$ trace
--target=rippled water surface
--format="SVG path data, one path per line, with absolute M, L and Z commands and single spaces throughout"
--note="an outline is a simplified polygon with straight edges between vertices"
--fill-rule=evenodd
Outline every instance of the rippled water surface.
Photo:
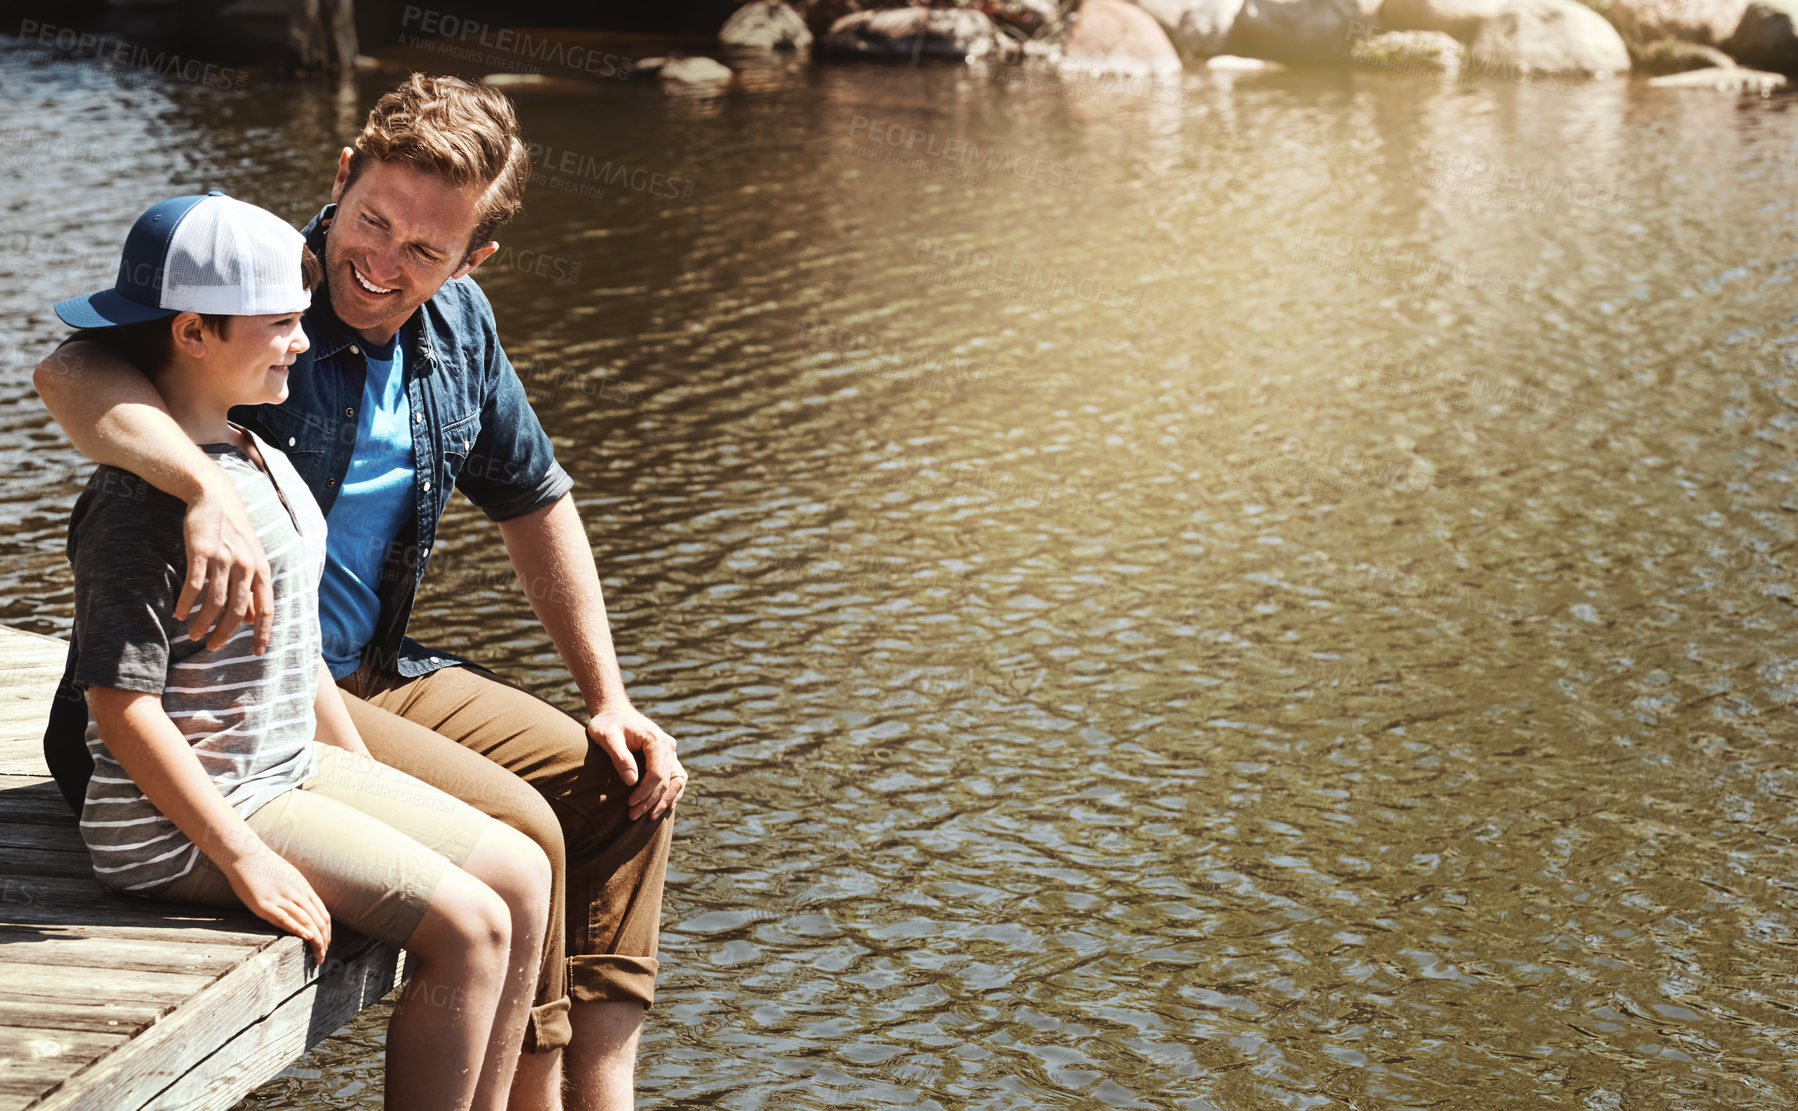
M 1795 103 L 1604 82 L 1563 91 L 1497 82 L 1454 87 L 1388 74 L 1189 77 L 1179 98 L 1040 86 L 959 69 L 772 67 L 724 98 L 669 97 L 635 84 L 520 99 L 542 167 L 504 253 L 478 273 L 581 499 L 635 699 L 680 738 L 695 786 L 683 808 L 664 921 L 663 972 L 640 1058 L 643 1107 L 1772 1109 L 1794 1102 L 1793 703 L 1798 700 L 1798 513 Z M 28 367 L 60 333 L 49 303 L 108 281 L 130 218 L 161 196 L 219 187 L 302 221 L 327 199 L 332 160 L 384 80 L 347 95 L 263 81 L 224 91 L 9 57 L 0 66 L 11 121 L 0 135 L 0 305 L 8 319 L 0 391 L 0 621 L 55 634 L 71 615 L 62 530 L 86 469 L 31 396 Z M 577 704 L 485 518 L 458 502 L 414 629 Z M 380 1009 L 244 1105 L 378 1107 Z M 49 137 L 96 145 L 131 165 L 49 149 Z

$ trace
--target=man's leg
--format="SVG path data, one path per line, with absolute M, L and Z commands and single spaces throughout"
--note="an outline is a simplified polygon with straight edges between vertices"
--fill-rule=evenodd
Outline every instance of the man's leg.
M 392 682 L 365 695 L 370 703 L 453 740 L 518 775 L 546 799 L 561 825 L 566 854 L 566 913 L 567 974 L 574 1039 L 565 1058 L 570 1107 L 580 1110 L 630 1108 L 636 1045 L 643 1011 L 653 1000 L 661 899 L 672 828 L 670 817 L 629 819 L 628 791 L 605 754 L 589 741 L 584 724 L 526 691 L 478 667 L 450 667 L 406 682 Z
M 367 686 L 354 675 L 339 684 L 355 727 L 377 760 L 419 778 L 526 834 L 543 849 L 551 864 L 552 890 L 538 987 L 512 1092 L 512 1108 L 553 1110 L 561 1106 L 559 1093 L 563 1053 L 572 1031 L 568 1016 L 564 897 L 566 869 L 565 851 L 558 818 L 540 795 L 514 775 L 444 736 L 370 704 L 357 694 Z

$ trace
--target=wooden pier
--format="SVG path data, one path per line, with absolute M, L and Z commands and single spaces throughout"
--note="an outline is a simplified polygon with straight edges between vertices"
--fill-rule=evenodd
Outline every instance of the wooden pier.
M 0 626 L 0 1111 L 212 1111 L 231 1107 L 396 986 L 396 953 L 382 944 L 341 926 L 324 966 L 313 965 L 300 940 L 268 926 L 246 911 L 224 913 L 110 894 L 95 881 L 76 823 L 49 776 L 40 743 L 68 646 L 59 640 Z

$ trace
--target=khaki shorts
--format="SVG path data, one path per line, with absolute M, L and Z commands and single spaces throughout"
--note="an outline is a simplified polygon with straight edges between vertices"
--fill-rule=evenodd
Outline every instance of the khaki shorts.
M 337 747 L 314 742 L 319 769 L 298 787 L 265 804 L 247 818 L 247 823 L 273 851 L 301 871 L 335 919 L 395 947 L 403 946 L 421 920 L 440 881 L 450 866 L 462 864 L 493 820 L 454 797 L 396 769 Z M 150 895 L 155 898 L 216 907 L 242 906 L 222 872 L 202 853 L 189 873 Z

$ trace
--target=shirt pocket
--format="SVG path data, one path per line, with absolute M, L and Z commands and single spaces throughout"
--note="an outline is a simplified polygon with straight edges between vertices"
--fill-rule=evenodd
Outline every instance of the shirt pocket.
M 279 406 L 263 406 L 258 413 L 259 419 L 270 434 L 269 443 L 289 456 L 304 475 L 306 468 L 298 461 L 303 458 L 318 459 L 327 455 L 340 433 L 338 427 L 327 423 L 316 416 L 297 409 Z M 351 420 L 347 433 L 352 443 L 355 435 L 355 423 Z
M 441 435 L 441 455 L 443 463 L 442 480 L 446 489 L 454 485 L 466 469 L 473 445 L 480 431 L 479 412 L 474 412 L 446 425 Z

